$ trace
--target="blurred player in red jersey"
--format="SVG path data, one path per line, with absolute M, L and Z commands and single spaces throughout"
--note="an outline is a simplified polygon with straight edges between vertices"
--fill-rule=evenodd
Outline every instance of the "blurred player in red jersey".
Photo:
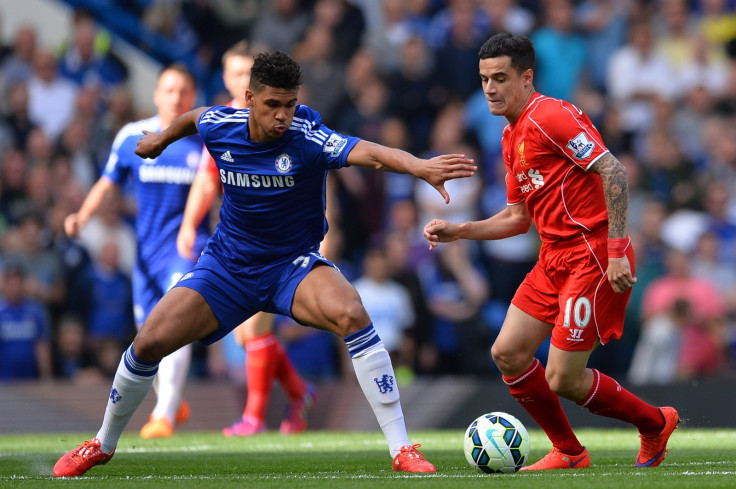
M 261 312 L 250 318 L 234 330 L 236 341 L 246 349 L 247 401 L 241 418 L 233 424 L 223 429 L 223 434 L 228 437 L 254 435 L 265 431 L 265 418 L 274 379 L 278 380 L 290 400 L 286 415 L 279 428 L 283 434 L 301 433 L 307 428 L 306 413 L 316 400 L 317 392 L 314 386 L 305 383 L 291 363 L 283 347 L 272 331 L 273 315 Z M 214 160 L 205 148 L 198 172 L 191 189 L 177 240 L 177 249 L 182 256 L 194 259 L 193 250 L 197 229 L 204 218 L 210 211 L 213 203 L 221 188 L 220 177 Z M 229 48 L 223 55 L 223 80 L 228 91 L 233 98 L 229 105 L 239 109 L 246 108 L 245 93 L 249 86 L 251 68 L 254 61 L 253 54 L 244 40 Z
M 484 240 L 502 239 L 527 232 L 533 221 L 543 242 L 538 261 L 516 292 L 499 335 L 492 348 L 492 356 L 512 394 L 552 440 L 553 450 L 539 461 L 521 470 L 536 470 L 589 467 L 588 451 L 580 444 L 567 419 L 558 396 L 569 399 L 593 413 L 625 421 L 638 427 L 642 445 L 635 465 L 642 467 L 658 466 L 665 457 L 667 441 L 680 420 L 674 407 L 652 407 L 620 386 L 615 380 L 586 365 L 594 348 L 622 335 L 625 308 L 634 284 L 634 255 L 627 232 L 628 196 L 626 169 L 607 149 L 595 127 L 584 113 L 569 102 L 540 95 L 533 87 L 534 45 L 524 36 L 501 33 L 490 38 L 479 51 L 479 72 L 491 114 L 506 117 L 509 123 L 503 134 L 502 144 L 506 170 L 507 208 L 486 220 L 461 223 L 433 220 L 423 228 L 431 250 L 440 243 L 461 239 Z M 546 371 L 534 354 L 550 335 L 551 343 Z

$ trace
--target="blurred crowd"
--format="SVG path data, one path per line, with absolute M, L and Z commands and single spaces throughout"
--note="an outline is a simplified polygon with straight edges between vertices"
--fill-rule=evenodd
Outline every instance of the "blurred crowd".
M 325 252 L 357 287 L 404 381 L 420 376 L 447 374 L 497 376 L 488 352 L 515 290 L 536 259 L 540 241 L 534 232 L 498 242 L 444 244 L 430 254 L 420 230 L 433 217 L 459 221 L 493 215 L 506 205 L 500 142 L 505 119 L 490 115 L 478 78 L 478 48 L 493 32 L 506 31 L 528 35 L 536 45 L 535 87 L 540 93 L 572 101 L 592 118 L 612 153 L 627 167 L 630 187 L 629 229 L 637 254 L 636 277 L 623 339 L 596 350 L 591 364 L 628 377 L 630 384 L 666 383 L 734 374 L 736 346 L 736 13 L 733 0 L 227 0 L 117 1 L 140 18 L 147 27 L 193 48 L 202 105 L 225 104 L 230 99 L 221 83 L 220 55 L 232 44 L 244 38 L 257 49 L 280 49 L 293 55 L 305 69 L 300 101 L 321 112 L 324 122 L 333 129 L 417 154 L 464 153 L 475 158 L 481 170 L 475 178 L 448 182 L 449 205 L 427 184 L 406 176 L 348 168 L 330 174 L 330 244 Z M 36 41 L 41 25 L 21 25 L 0 53 L 0 378 L 97 378 L 110 376 L 134 333 L 129 279 L 135 257 L 134 210 L 126 193 L 111 198 L 75 241 L 63 234 L 63 218 L 77 209 L 105 163 L 115 134 L 125 123 L 147 116 L 128 90 L 129 66 L 115 51 L 115 39 L 89 16 L 78 11 L 62 46 L 42 46 Z M 282 319 L 277 327 L 299 370 L 314 380 L 341 375 L 341 353 L 332 338 Z M 200 347 L 192 375 L 227 375 L 227 354 Z

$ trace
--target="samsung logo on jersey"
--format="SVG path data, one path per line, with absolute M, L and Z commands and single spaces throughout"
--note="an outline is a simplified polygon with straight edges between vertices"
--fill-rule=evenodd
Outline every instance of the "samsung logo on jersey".
M 294 186 L 294 177 L 290 175 L 283 176 L 281 175 L 251 175 L 251 174 L 228 171 L 223 169 L 219 170 L 221 182 L 224 184 L 240 187 L 267 188 L 281 188 Z
M 141 182 L 150 183 L 186 184 L 190 185 L 194 180 L 196 173 L 196 169 L 168 166 L 141 165 L 139 169 L 139 178 Z

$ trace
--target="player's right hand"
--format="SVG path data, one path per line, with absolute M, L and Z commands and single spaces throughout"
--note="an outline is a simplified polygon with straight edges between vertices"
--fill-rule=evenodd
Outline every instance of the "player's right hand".
M 440 242 L 450 242 L 458 239 L 458 225 L 444 220 L 435 219 L 424 226 L 424 236 L 427 240 L 429 244 L 429 249 L 432 250 L 437 247 Z
M 144 135 L 137 143 L 135 154 L 142 158 L 147 158 L 152 159 L 158 157 L 166 147 L 161 142 L 160 132 L 152 132 L 145 130 L 141 131 Z
M 192 251 L 193 250 L 196 237 L 196 229 L 182 225 L 179 230 L 176 242 L 177 250 L 180 256 L 189 260 L 193 260 L 195 257 Z
M 67 216 L 64 221 L 64 229 L 67 236 L 74 238 L 79 237 L 80 227 L 79 218 L 77 213 L 72 213 Z

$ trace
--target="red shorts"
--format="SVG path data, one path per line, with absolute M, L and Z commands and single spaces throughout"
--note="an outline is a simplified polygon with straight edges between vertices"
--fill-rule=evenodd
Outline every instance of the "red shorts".
M 512 301 L 515 306 L 537 319 L 554 324 L 551 340 L 551 344 L 560 349 L 570 351 L 590 351 L 598 339 L 603 345 L 610 340 L 620 338 L 623 332 L 625 310 L 632 289 L 620 294 L 614 292 L 607 278 L 607 230 L 600 231 L 566 243 L 543 244 L 538 262 L 519 287 Z M 635 269 L 633 247 L 629 245 L 626 252 L 633 274 Z

